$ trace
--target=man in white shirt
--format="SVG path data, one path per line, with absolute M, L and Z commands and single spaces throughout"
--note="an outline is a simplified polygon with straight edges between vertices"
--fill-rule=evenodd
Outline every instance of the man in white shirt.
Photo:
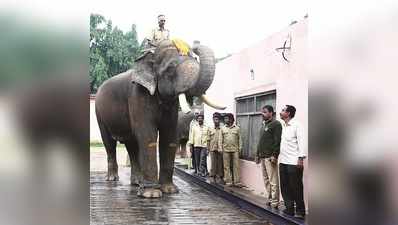
M 286 209 L 282 211 L 288 215 L 293 216 L 296 212 L 296 217 L 304 219 L 305 215 L 305 207 L 303 193 L 303 162 L 306 157 L 303 138 L 303 132 L 299 123 L 294 118 L 296 112 L 296 108 L 290 105 L 286 105 L 280 114 L 282 120 L 282 132 L 280 148 L 279 162 L 280 186 L 282 195 Z M 296 210 L 294 210 L 294 205 L 296 205 Z
M 190 136 L 192 132 L 192 128 L 198 124 L 197 119 L 197 117 L 200 113 L 200 111 L 196 109 L 194 111 L 194 117 L 190 123 L 189 128 L 189 134 Z M 198 172 L 198 168 L 196 168 L 195 159 L 195 155 L 193 151 L 193 148 L 190 147 L 189 149 L 191 156 L 192 167 L 195 171 L 196 174 Z
M 204 115 L 200 113 L 197 117 L 197 125 L 193 125 L 191 131 L 189 135 L 189 139 L 188 143 L 190 147 L 193 151 L 195 162 L 195 174 L 201 175 L 202 176 L 206 176 L 206 166 L 205 161 L 207 157 L 207 151 L 209 139 L 209 131 L 210 133 L 209 127 L 203 124 L 204 120 Z

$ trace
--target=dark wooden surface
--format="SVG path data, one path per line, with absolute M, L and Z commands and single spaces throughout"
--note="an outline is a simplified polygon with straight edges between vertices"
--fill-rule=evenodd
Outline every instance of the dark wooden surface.
M 215 184 L 211 184 L 208 180 L 202 177 L 194 175 L 192 170 L 188 170 L 183 166 L 178 164 L 175 168 L 175 173 L 185 180 L 190 183 L 194 183 L 227 200 L 235 205 L 240 208 L 253 214 L 266 221 L 270 221 L 272 224 L 289 225 L 304 225 L 307 223 L 303 220 L 297 219 L 292 216 L 288 216 L 282 213 L 282 210 L 285 208 L 281 202 L 279 209 L 274 209 L 266 205 L 267 200 L 263 197 L 259 196 L 248 190 L 244 188 L 233 187 L 228 187 L 224 185 Z
M 136 196 L 136 186 L 129 185 L 129 168 L 120 167 L 119 171 L 120 181 L 116 182 L 106 182 L 104 178 L 105 176 L 105 171 L 92 171 L 90 175 L 90 224 L 94 225 L 127 224 L 201 224 L 234 225 L 249 224 L 253 225 L 262 224 L 269 224 L 259 218 L 246 212 L 241 210 L 231 203 L 219 197 L 195 184 L 185 182 L 179 176 L 174 176 L 174 181 L 181 193 L 170 195 L 165 195 L 160 199 L 145 199 Z

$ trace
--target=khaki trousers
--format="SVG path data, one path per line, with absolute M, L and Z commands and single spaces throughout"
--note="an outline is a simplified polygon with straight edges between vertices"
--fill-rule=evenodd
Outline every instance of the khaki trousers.
M 278 206 L 279 202 L 279 195 L 280 197 L 279 190 L 279 181 L 278 164 L 276 163 L 271 163 L 270 158 L 262 158 L 261 161 L 263 178 L 266 191 L 265 193 L 272 206 Z
M 235 183 L 240 183 L 239 168 L 239 152 L 223 152 L 224 172 L 224 179 L 225 183 L 232 183 L 237 184 Z M 233 177 L 233 182 L 232 180 Z

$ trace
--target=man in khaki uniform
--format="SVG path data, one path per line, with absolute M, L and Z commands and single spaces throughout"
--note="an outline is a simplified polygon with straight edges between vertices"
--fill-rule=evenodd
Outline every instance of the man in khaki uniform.
M 242 149 L 242 141 L 240 132 L 240 128 L 234 124 L 234 118 L 233 114 L 229 113 L 224 118 L 225 126 L 221 128 L 222 133 L 221 144 L 223 153 L 224 173 L 224 180 L 227 186 L 235 185 L 239 187 L 243 185 L 240 183 L 239 166 L 239 154 Z M 230 176 L 232 172 L 233 176 Z
M 149 46 L 147 47 L 156 47 L 160 42 L 164 40 L 168 40 L 170 38 L 170 34 L 169 30 L 165 28 L 165 16 L 163 15 L 159 15 L 158 18 L 158 23 L 159 27 L 152 30 L 151 29 L 151 33 L 146 37 L 147 43 Z
M 222 184 L 223 184 L 223 164 L 222 147 L 220 146 L 221 140 L 221 134 L 220 119 L 221 115 L 218 113 L 214 113 L 213 116 L 214 127 L 210 128 L 209 143 L 209 148 L 211 164 L 210 177 L 210 182 L 212 183 L 216 182 Z
M 194 158 L 195 160 L 195 173 L 200 175 L 202 176 L 206 176 L 206 174 L 205 161 L 207 157 L 207 150 L 209 138 L 209 128 L 203 123 L 204 119 L 204 117 L 202 113 L 197 116 L 197 120 L 198 124 L 192 127 L 192 129 L 189 135 L 189 139 L 188 144 L 189 144 L 191 149 L 193 148 L 193 154 L 195 154 Z

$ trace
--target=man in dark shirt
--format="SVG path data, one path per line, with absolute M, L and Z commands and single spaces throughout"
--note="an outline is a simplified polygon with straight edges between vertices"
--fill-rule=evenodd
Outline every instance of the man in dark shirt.
M 279 186 L 278 167 L 277 163 L 280 150 L 280 146 L 282 129 L 281 123 L 274 118 L 274 111 L 273 107 L 269 105 L 265 105 L 262 109 L 263 122 L 260 132 L 260 136 L 258 146 L 257 145 L 256 162 L 257 164 L 261 162 L 264 181 L 266 191 L 265 192 L 268 199 L 267 204 L 272 206 L 274 208 L 278 208 L 279 204 Z

